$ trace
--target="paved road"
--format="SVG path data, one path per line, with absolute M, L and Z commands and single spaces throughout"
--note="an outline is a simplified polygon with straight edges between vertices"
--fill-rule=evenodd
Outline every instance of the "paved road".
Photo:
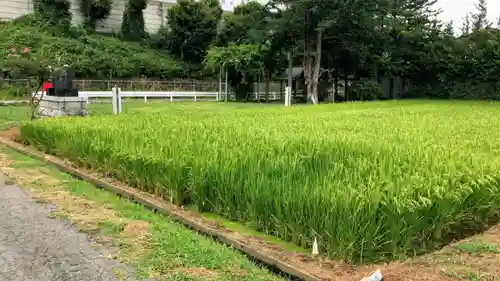
M 36 203 L 26 191 L 16 186 L 5 184 L 4 175 L 0 174 L 0 281 L 87 281 L 122 281 L 113 272 L 113 268 L 119 268 L 122 272 L 127 269 L 114 261 L 106 259 L 102 254 L 90 246 L 90 242 L 85 234 L 78 233 L 69 223 L 48 218 L 47 214 L 56 208 L 50 206 Z M 130 269 L 126 275 L 130 278 Z

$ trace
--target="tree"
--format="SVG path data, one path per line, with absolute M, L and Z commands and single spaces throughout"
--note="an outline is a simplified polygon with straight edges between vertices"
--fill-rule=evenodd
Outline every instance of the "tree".
M 168 23 L 170 30 L 167 35 L 169 50 L 172 54 L 187 62 L 197 64 L 201 64 L 206 54 L 208 48 L 216 38 L 218 25 L 221 18 L 222 12 L 218 0 L 204 0 L 200 1 L 188 0 L 180 0 L 179 2 L 168 9 Z
M 13 47 L 4 51 L 4 57 L 5 59 L 0 62 L 0 68 L 4 74 L 8 73 L 11 77 L 27 79 L 28 83 L 28 88 L 32 88 L 32 82 L 31 78 L 36 77 L 36 85 L 35 92 L 40 92 L 44 81 L 49 77 L 51 68 L 48 64 L 48 62 L 42 54 L 33 54 L 29 47 L 19 48 Z M 43 96 L 43 94 L 38 96 L 30 96 L 31 119 L 36 119 L 36 111 Z
M 451 21 L 447 23 L 443 31 L 446 35 L 450 36 L 454 36 L 454 30 L 453 21 Z
M 106 19 L 110 15 L 112 4 L 112 0 L 80 0 L 80 11 L 82 14 L 85 26 L 94 31 L 96 27 L 96 22 L 102 20 Z
M 285 62 L 285 57 L 281 48 L 285 42 L 274 37 L 276 29 L 275 23 L 271 20 L 275 14 L 267 10 L 258 2 L 252 1 L 240 5 L 235 8 L 233 13 L 224 16 L 218 30 L 216 42 L 216 46 L 227 46 L 237 44 L 242 44 L 258 46 L 261 54 L 262 61 L 258 62 L 262 65 L 255 77 L 264 75 L 266 99 L 267 101 L 270 89 L 270 82 L 273 76 L 280 70 L 280 66 Z M 243 78 L 243 75 L 231 75 L 235 79 L 232 84 L 237 84 L 237 78 Z M 245 93 L 239 93 L 241 97 Z M 247 78 L 245 82 L 250 82 Z M 250 86 L 245 89 L 250 90 Z M 245 88 L 239 88 L 240 91 Z
M 220 46 L 228 45 L 230 43 L 238 43 L 251 44 L 263 42 L 263 32 L 265 32 L 265 14 L 264 7 L 258 2 L 250 1 L 252 2 L 245 3 L 235 7 L 233 13 L 225 15 L 222 20 L 218 30 L 216 44 Z
M 497 19 L 497 28 L 499 28 L 500 30 L 500 15 Z
M 70 11 L 71 3 L 67 0 L 35 0 L 35 13 L 43 19 L 42 23 L 54 27 L 67 31 L 70 28 L 72 15 Z
M 476 12 L 471 14 L 472 21 L 471 24 L 471 31 L 474 32 L 484 28 L 490 27 L 491 25 L 487 18 L 488 17 L 487 4 L 486 0 L 478 0 L 478 2 L 474 4 L 476 8 Z
M 147 6 L 147 0 L 128 0 L 125 9 L 123 16 L 121 28 L 122 36 L 127 40 L 134 41 L 138 41 L 148 36 L 145 29 L 145 25 L 143 11 Z
M 470 21 L 470 17 L 468 13 L 467 13 L 465 17 L 462 19 L 464 20 L 461 28 L 461 36 L 465 36 L 469 34 L 471 30 Z
M 237 100 L 245 99 L 252 89 L 252 85 L 262 70 L 265 50 L 261 46 L 249 44 L 230 44 L 229 46 L 223 47 L 213 47 L 208 50 L 207 55 L 204 61 L 205 67 L 214 71 L 219 70 L 222 68 L 228 71 L 228 82 L 235 91 Z

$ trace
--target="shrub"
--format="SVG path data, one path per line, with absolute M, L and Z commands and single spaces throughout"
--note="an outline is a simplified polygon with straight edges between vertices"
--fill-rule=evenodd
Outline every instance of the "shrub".
M 95 30 L 97 21 L 106 19 L 110 14 L 112 6 L 112 0 L 80 0 L 80 9 L 86 26 L 92 30 Z
M 156 78 L 178 77 L 183 75 L 183 70 L 180 64 L 169 56 L 144 47 L 136 43 L 124 42 L 116 38 L 91 34 L 87 34 L 84 30 L 73 28 L 63 36 L 53 34 L 45 28 L 33 25 L 29 17 L 23 21 L 10 23 L 0 30 L 0 48 L 4 53 L 13 47 L 29 47 L 34 56 L 54 66 L 66 64 L 71 65 L 74 69 L 76 77 L 85 78 L 110 78 L 115 77 L 128 78 L 144 76 Z M 15 73 L 5 73 L 10 77 Z
M 383 93 L 379 85 L 376 81 L 368 80 L 363 80 L 361 81 L 357 81 L 352 84 L 349 88 L 349 96 L 351 100 L 363 100 L 367 101 L 370 100 L 374 100 L 383 96 Z
M 72 15 L 70 9 L 72 4 L 67 0 L 35 0 L 35 13 L 40 16 L 43 22 L 47 24 L 56 28 L 60 28 L 64 30 L 69 30 L 71 23 Z
M 147 33 L 145 29 L 145 25 L 143 11 L 147 6 L 147 0 L 128 0 L 123 16 L 121 28 L 122 36 L 127 40 L 134 41 L 138 41 L 143 39 L 147 37 Z

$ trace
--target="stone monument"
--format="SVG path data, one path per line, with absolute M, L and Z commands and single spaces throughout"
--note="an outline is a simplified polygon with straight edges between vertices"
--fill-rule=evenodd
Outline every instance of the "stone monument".
M 40 117 L 78 116 L 88 116 L 88 101 L 87 97 L 78 97 L 78 90 L 73 88 L 73 70 L 67 65 L 64 66 L 57 68 L 52 72 L 52 88 L 46 89 L 46 93 L 41 98 L 38 108 L 38 113 Z

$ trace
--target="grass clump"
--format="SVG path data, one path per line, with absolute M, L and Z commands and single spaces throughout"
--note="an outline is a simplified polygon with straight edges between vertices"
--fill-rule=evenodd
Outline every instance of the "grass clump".
M 191 107 L 161 112 L 82 118 L 49 119 L 24 124 L 21 130 L 23 139 L 50 153 L 66 157 L 82 165 L 114 176 L 145 191 L 169 198 L 176 204 L 193 204 L 201 211 L 214 212 L 239 221 L 250 222 L 260 230 L 309 248 L 315 238 L 319 239 L 321 250 L 329 256 L 357 262 L 399 258 L 433 249 L 445 243 L 483 229 L 498 219 L 500 208 L 499 116 L 497 104 L 465 102 L 379 102 L 362 104 L 328 105 L 309 107 L 218 110 L 202 110 Z

